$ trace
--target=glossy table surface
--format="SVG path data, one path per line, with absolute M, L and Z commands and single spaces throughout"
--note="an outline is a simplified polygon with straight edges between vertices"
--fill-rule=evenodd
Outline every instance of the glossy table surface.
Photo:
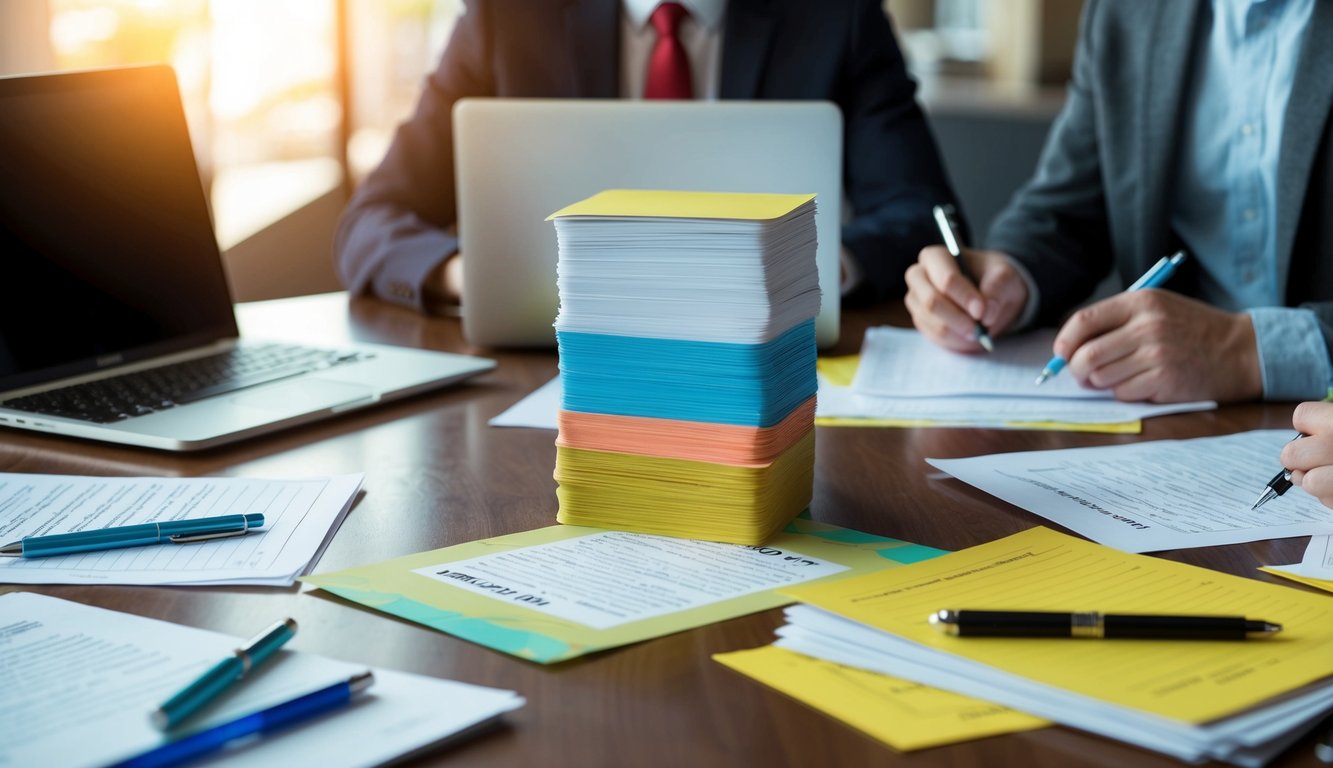
M 768 644 L 782 618 L 776 609 L 545 668 L 302 588 L 43 586 L 22 589 L 243 636 L 281 616 L 296 617 L 303 629 L 289 647 L 374 665 L 516 690 L 528 699 L 500 731 L 420 761 L 475 766 L 586 765 L 1181 765 L 1162 756 L 1060 727 L 902 754 L 710 660 L 711 654 Z M 498 368 L 468 383 L 202 454 L 171 454 L 5 430 L 0 433 L 0 471 L 61 474 L 280 477 L 365 472 L 364 492 L 315 569 L 324 572 L 555 523 L 553 431 L 488 427 L 487 421 L 557 374 L 553 350 L 485 351 L 467 347 L 456 318 L 427 318 L 372 300 L 329 294 L 245 305 L 238 309 L 244 332 L 332 343 L 350 339 L 483 354 L 499 360 Z M 818 428 L 814 518 L 839 525 L 953 551 L 1049 522 L 934 471 L 922 459 L 1223 434 L 1257 428 L 1290 428 L 1291 404 L 1265 404 L 1150 419 L 1139 436 L 967 429 Z M 1255 570 L 1258 565 L 1299 562 L 1306 538 L 1160 553 L 1168 558 L 1267 581 L 1282 581 Z M 897 309 L 848 315 L 836 353 L 855 353 L 866 325 L 904 320 Z M 1314 766 L 1313 739 L 1308 736 L 1272 764 L 1282 766 Z

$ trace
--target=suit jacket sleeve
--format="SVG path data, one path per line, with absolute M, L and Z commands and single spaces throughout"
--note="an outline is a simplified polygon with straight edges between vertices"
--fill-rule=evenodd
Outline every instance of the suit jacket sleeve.
M 852 23 L 841 93 L 835 97 L 844 115 L 844 181 L 853 217 L 842 226 L 842 244 L 863 271 L 863 282 L 848 300 L 898 298 L 905 293 L 904 274 L 924 246 L 941 242 L 930 211 L 934 204 L 955 201 L 933 136 L 915 97 L 916 86 L 908 73 L 889 21 L 878 2 L 857 2 Z
M 1027 268 L 1037 285 L 1037 323 L 1055 325 L 1063 314 L 1090 295 L 1115 262 L 1104 192 L 1099 128 L 1111 116 L 1097 115 L 1095 64 L 1097 54 L 1092 32 L 1098 6 L 1096 0 L 1090 0 L 1084 11 L 1071 82 L 1064 107 L 1053 124 L 1034 175 L 996 219 L 989 236 L 988 247 L 1010 254 Z
M 490 67 L 488 3 L 469 3 L 467 12 L 458 21 L 437 69 L 428 76 L 413 116 L 399 127 L 384 160 L 357 189 L 342 217 L 335 240 L 335 259 L 339 276 L 351 292 L 370 294 L 424 312 L 423 287 L 428 274 L 459 247 L 457 238 L 447 230 L 456 222 L 452 113 L 453 104 L 460 98 L 495 94 L 494 78 Z

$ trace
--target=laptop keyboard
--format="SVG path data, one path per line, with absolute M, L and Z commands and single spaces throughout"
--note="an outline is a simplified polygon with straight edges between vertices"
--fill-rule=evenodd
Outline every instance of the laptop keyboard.
M 369 358 L 369 354 L 280 344 L 257 344 L 234 348 L 223 353 L 4 401 L 0 404 L 12 409 L 101 423 L 112 423 L 314 371 Z

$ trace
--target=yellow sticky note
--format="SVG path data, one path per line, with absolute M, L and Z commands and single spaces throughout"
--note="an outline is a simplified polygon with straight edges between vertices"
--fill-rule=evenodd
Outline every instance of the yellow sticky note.
M 1232 714 L 1333 673 L 1333 603 L 1324 596 L 1143 555 L 1133 555 L 1040 527 L 902 569 L 833 583 L 781 590 L 788 596 L 930 647 L 1084 696 L 1186 722 L 1199 723 Z M 927 616 L 941 609 L 970 610 L 1098 611 L 1108 613 L 1239 615 L 1284 625 L 1275 637 L 1242 641 L 1018 639 L 945 637 L 927 625 Z
M 1137 421 L 1118 423 L 1089 423 L 1051 422 L 1005 422 L 1001 428 L 1039 431 L 1060 431 L 1109 434 L 1139 434 L 1142 430 L 1142 421 Z M 902 428 L 963 427 L 977 427 L 977 424 L 963 424 L 921 419 L 893 419 L 850 417 L 816 417 L 815 422 L 816 426 L 833 427 L 893 427 Z
M 818 357 L 817 362 L 817 371 L 828 383 L 842 387 L 850 387 L 853 381 L 860 362 L 860 355 L 848 355 L 833 357 Z
M 1267 567 L 1260 567 L 1258 570 L 1319 589 L 1333 593 L 1333 580 L 1327 580 L 1308 577 L 1288 572 Z
M 899 751 L 909 751 L 996 735 L 1035 729 L 1049 725 L 1047 721 L 988 702 L 896 678 L 820 660 L 774 646 L 714 655 L 714 660 L 821 711 Z
M 576 216 L 613 217 L 644 217 L 748 220 L 765 221 L 778 219 L 815 198 L 814 194 L 778 194 L 699 192 L 656 190 L 614 189 L 604 191 L 566 207 L 550 215 L 547 220 Z

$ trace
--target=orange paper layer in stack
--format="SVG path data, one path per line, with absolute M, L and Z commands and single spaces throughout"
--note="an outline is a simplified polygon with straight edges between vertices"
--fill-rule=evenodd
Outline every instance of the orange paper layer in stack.
M 667 457 L 756 468 L 770 464 L 783 452 L 812 431 L 816 398 L 811 397 L 776 425 L 764 428 L 728 424 L 565 411 L 559 413 L 557 446 L 649 456 Z

